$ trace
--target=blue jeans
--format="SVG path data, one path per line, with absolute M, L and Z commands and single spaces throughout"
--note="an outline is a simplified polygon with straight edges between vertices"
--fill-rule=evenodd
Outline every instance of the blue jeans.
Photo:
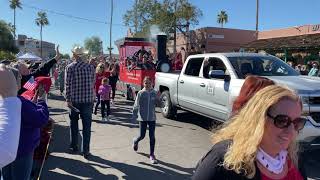
M 18 158 L 14 161 L 8 165 L 3 168 L 2 169 L 3 180 L 30 180 L 30 178 L 33 162 L 33 152 L 30 153 Z
M 79 113 L 76 112 L 72 110 L 71 109 L 69 115 L 71 123 L 70 122 L 71 140 L 71 147 L 73 148 L 77 148 L 78 146 L 78 137 L 79 129 L 78 125 L 79 115 L 81 116 L 83 129 L 82 134 L 83 138 L 82 147 L 83 153 L 89 153 L 90 147 L 89 149 L 90 144 L 91 130 L 92 116 L 92 112 L 93 102 L 91 103 L 73 103 L 73 106 L 78 109 L 81 112 Z
M 148 125 L 149 127 L 149 132 L 150 148 L 150 155 L 154 155 L 155 143 L 155 130 L 156 122 L 154 121 L 140 121 L 139 123 L 140 129 L 140 133 L 139 137 L 138 137 L 134 139 L 134 143 L 137 144 L 143 139 L 144 139 L 146 133 L 147 127 Z

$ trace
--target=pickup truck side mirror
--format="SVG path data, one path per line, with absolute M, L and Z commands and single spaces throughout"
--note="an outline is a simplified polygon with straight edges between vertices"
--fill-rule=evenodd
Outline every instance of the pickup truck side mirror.
M 230 79 L 230 75 L 226 74 L 225 73 L 223 70 L 211 70 L 209 73 L 209 77 L 211 78 L 220 79 L 224 79 L 224 81 L 230 81 L 231 77 Z

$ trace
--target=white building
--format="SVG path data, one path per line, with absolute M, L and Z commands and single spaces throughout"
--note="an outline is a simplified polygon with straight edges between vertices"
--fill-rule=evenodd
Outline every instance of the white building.
M 18 39 L 16 41 L 17 47 L 18 47 L 20 52 L 27 53 L 25 52 L 30 52 L 40 57 L 41 57 L 40 40 L 29 38 L 25 35 L 18 35 Z M 46 60 L 47 59 L 49 59 L 55 56 L 55 44 L 50 42 L 42 41 L 42 58 Z

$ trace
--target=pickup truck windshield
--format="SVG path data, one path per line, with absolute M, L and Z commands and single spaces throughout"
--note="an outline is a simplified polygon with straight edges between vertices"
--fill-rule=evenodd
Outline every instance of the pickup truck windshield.
M 283 61 L 275 57 L 271 56 L 242 56 L 240 57 L 228 57 L 239 78 L 243 79 L 248 75 L 269 76 L 297 76 L 300 74 L 297 72 Z

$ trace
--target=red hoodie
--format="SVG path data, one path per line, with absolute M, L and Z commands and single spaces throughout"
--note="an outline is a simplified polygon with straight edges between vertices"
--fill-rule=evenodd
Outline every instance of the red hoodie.
M 96 73 L 96 74 L 95 89 L 97 95 L 98 93 L 99 87 L 101 84 L 102 79 L 104 78 L 108 78 L 110 76 L 110 72 L 107 71 L 103 73 Z

